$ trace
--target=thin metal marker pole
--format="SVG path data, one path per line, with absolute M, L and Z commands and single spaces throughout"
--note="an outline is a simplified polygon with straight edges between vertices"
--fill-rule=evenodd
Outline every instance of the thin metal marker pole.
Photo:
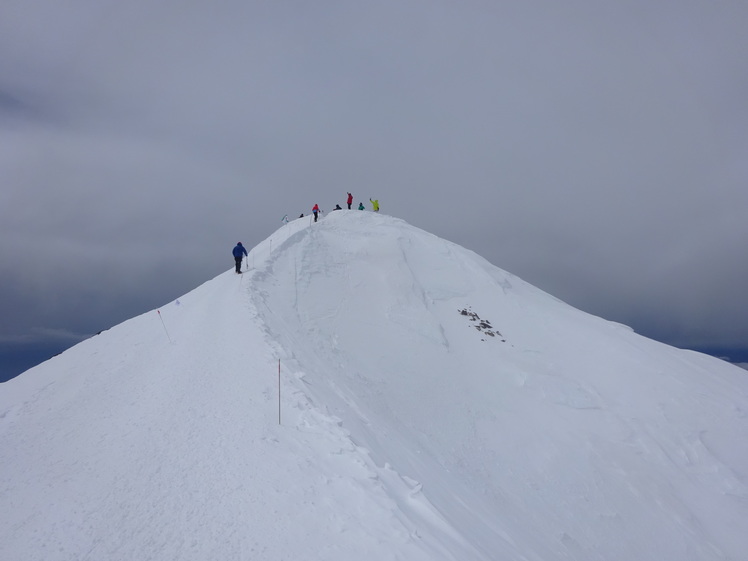
M 171 344 L 172 342 L 172 341 L 170 337 L 164 321 L 163 318 L 160 313 L 160 310 L 157 310 L 159 318 L 160 319 L 163 326 L 168 339 Z
M 278 363 L 278 418 L 279 426 L 281 423 L 281 362 L 279 358 Z

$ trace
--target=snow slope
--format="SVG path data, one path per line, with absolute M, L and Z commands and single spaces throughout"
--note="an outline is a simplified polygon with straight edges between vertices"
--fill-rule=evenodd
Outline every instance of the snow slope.
M 288 223 L 251 251 L 246 275 L 226 272 L 159 310 L 133 318 L 0 386 L 0 559 L 6 560 L 395 560 L 735 560 L 746 559 L 748 507 L 748 373 L 709 356 L 672 348 L 638 336 L 626 327 L 580 312 L 492 265 L 471 252 L 386 215 L 338 210 L 314 225 L 307 217 Z

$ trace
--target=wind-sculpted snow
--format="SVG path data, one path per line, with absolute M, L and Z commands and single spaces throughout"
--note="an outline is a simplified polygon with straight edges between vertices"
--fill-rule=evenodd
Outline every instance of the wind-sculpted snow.
M 748 451 L 748 375 L 743 370 L 707 356 L 668 347 L 636 335 L 629 328 L 585 314 L 497 268 L 471 252 L 391 217 L 367 212 L 337 210 L 314 224 L 307 217 L 285 225 L 251 251 L 246 274 L 224 273 L 169 304 L 110 329 L 0 387 L 0 560 L 122 559 L 373 560 L 738 560 L 748 551 Z

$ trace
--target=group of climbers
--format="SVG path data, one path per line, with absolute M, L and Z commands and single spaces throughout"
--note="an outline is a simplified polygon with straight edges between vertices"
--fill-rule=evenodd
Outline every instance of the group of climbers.
M 317 222 L 319 214 L 323 212 L 319 207 L 319 205 L 315 203 L 312 209 L 312 213 L 314 217 L 314 222 Z M 369 198 L 372 205 L 372 210 L 375 212 L 379 212 L 379 203 L 378 199 L 373 199 Z M 347 195 L 347 206 L 349 210 L 352 209 L 353 199 L 352 193 L 348 192 Z M 358 206 L 358 210 L 366 210 L 364 205 L 361 201 Z M 338 203 L 333 210 L 344 210 Z M 305 217 L 303 213 L 298 217 L 300 218 Z
M 244 257 L 249 255 L 244 247 L 239 241 L 232 251 L 235 261 L 236 273 L 241 274 L 241 264 Z M 319 205 L 315 203 L 312 209 L 312 211 L 314 218 L 314 222 L 317 222 L 319 214 L 323 212 L 319 207 Z M 370 199 L 373 212 L 379 212 L 379 203 L 378 199 Z M 351 193 L 347 191 L 347 206 L 350 211 L 352 209 L 353 197 Z M 358 206 L 358 211 L 366 210 L 364 205 L 361 201 Z M 336 204 L 334 210 L 343 210 L 339 204 Z M 298 217 L 300 218 L 305 217 L 303 213 Z M 287 215 L 284 220 L 288 222 Z

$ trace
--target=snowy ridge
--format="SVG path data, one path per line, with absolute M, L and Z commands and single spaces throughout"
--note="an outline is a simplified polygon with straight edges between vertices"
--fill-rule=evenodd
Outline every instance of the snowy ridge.
M 748 431 L 748 377 L 744 370 L 701 354 L 678 350 L 638 336 L 627 327 L 585 314 L 497 268 L 471 252 L 386 215 L 338 210 L 314 224 L 307 217 L 290 222 L 251 250 L 245 275 L 226 272 L 159 310 L 133 318 L 0 386 L 0 496 L 3 502 L 0 559 L 231 559 L 584 560 L 741 559 L 748 547 L 748 453 L 742 444 Z M 278 360 L 282 424 L 278 424 Z

